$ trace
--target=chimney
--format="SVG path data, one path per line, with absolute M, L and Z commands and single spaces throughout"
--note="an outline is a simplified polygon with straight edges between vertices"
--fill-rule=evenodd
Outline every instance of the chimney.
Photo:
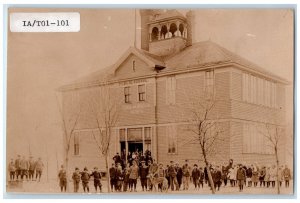
M 149 49 L 149 37 L 148 24 L 152 11 L 151 9 L 142 9 L 140 10 L 141 22 L 141 49 L 148 51 Z
M 192 45 L 194 41 L 193 38 L 195 34 L 195 14 L 193 10 L 189 10 L 191 11 L 188 11 L 186 15 L 187 19 L 187 37 L 186 46 L 190 46 Z

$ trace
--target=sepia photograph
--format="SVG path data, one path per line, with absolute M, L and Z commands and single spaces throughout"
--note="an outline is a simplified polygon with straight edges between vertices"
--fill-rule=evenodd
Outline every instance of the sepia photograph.
M 228 195 L 232 196 L 251 195 L 277 195 L 291 197 L 295 194 L 294 147 L 294 100 L 295 6 L 276 8 L 268 7 L 244 8 L 158 7 L 106 8 L 96 7 L 85 8 L 7 7 L 7 70 L 6 145 L 5 187 L 6 193 L 15 197 L 24 194 L 60 194 L 70 195 L 87 194 L 99 198 L 103 195 L 183 195 Z

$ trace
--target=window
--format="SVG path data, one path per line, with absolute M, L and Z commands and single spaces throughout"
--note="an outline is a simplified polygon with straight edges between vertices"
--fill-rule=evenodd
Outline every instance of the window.
M 169 105 L 175 104 L 176 98 L 176 80 L 175 76 L 170 76 L 172 77 L 167 77 L 166 82 L 166 104 Z
M 120 129 L 119 132 L 120 141 L 125 141 L 125 129 Z
M 139 101 L 145 101 L 146 97 L 145 99 L 146 95 L 145 90 L 145 85 L 138 85 L 138 91 Z
M 134 59 L 132 62 L 132 69 L 135 73 L 136 67 L 136 61 Z
M 167 126 L 166 130 L 168 145 L 168 153 L 171 154 L 175 154 L 177 150 L 177 143 L 176 126 L 174 125 L 170 125 L 172 126 Z
M 272 146 L 269 142 L 269 141 L 265 136 L 266 132 L 267 133 L 265 128 L 264 127 L 254 123 L 244 123 L 243 126 L 243 153 L 247 153 L 264 154 L 272 154 L 274 153 L 272 147 Z
M 79 155 L 79 132 L 76 132 L 74 135 L 74 155 Z
M 252 75 L 250 74 L 244 73 L 242 79 L 242 99 L 243 101 L 255 104 L 262 105 L 275 108 L 277 106 L 276 95 L 276 83 L 271 81 L 266 80 Z
M 151 140 L 151 127 L 145 127 L 144 130 L 144 136 L 145 140 Z
M 129 103 L 130 101 L 130 87 L 125 87 L 124 89 L 125 103 Z
M 141 141 L 142 139 L 142 128 L 128 128 L 128 129 L 127 133 L 128 131 L 127 138 L 128 136 L 128 141 Z
M 207 99 L 209 99 L 213 98 L 214 94 L 214 71 L 212 70 L 210 70 L 205 72 L 205 95 Z

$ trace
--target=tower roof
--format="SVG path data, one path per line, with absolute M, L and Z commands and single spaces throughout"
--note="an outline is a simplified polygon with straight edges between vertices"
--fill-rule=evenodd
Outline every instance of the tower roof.
M 154 12 L 154 16 L 151 18 L 149 23 L 151 23 L 155 22 L 168 20 L 173 19 L 179 18 L 185 20 L 186 18 L 185 16 L 175 9 L 170 9 L 172 10 L 161 10 L 158 12 Z

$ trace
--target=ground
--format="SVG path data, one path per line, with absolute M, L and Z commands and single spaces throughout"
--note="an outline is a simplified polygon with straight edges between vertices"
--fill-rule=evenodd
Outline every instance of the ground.
M 24 194 L 28 193 L 32 194 L 36 193 L 41 194 L 51 194 L 60 193 L 60 190 L 58 180 L 52 180 L 46 181 L 44 180 L 40 182 L 34 181 L 24 181 L 16 187 L 11 186 L 11 184 L 7 184 L 7 192 L 10 194 Z M 227 185 L 225 188 L 223 184 L 218 192 L 217 190 L 215 194 L 224 195 L 250 195 L 256 194 L 259 195 L 273 195 L 277 194 L 277 188 L 255 187 L 245 187 L 243 191 L 240 193 L 238 187 L 232 187 Z M 166 194 L 170 195 L 175 194 L 192 194 L 207 195 L 212 194 L 208 186 L 204 184 L 204 188 L 197 190 L 194 189 L 194 185 L 190 184 L 189 190 L 171 191 L 170 189 Z M 111 193 L 114 194 L 128 194 L 132 195 L 137 194 L 146 194 L 150 195 L 154 192 L 143 192 L 139 181 L 138 180 L 137 188 L 137 192 L 126 192 Z M 293 184 L 291 180 L 289 188 L 285 188 L 283 184 L 280 189 L 282 194 L 293 194 Z M 104 193 L 107 193 L 107 182 L 102 180 L 102 188 Z M 93 181 L 90 181 L 89 185 L 91 194 L 95 194 L 95 190 L 93 185 Z M 69 184 L 70 186 L 68 194 L 73 194 L 73 184 L 70 180 Z M 80 183 L 79 194 L 83 194 L 83 189 Z

